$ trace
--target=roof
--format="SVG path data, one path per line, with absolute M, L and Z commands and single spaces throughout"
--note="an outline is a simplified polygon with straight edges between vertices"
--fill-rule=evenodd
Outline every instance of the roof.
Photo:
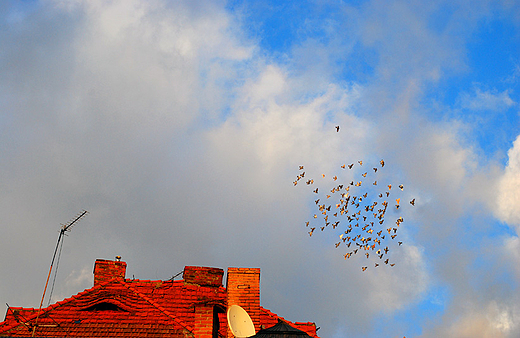
M 264 327 L 271 327 L 277 325 L 281 321 L 287 323 L 291 323 L 296 326 L 307 334 L 311 337 L 317 338 L 318 336 L 316 333 L 316 327 L 315 323 L 311 322 L 292 322 L 262 307 L 261 308 L 261 312 L 260 316 L 261 322 Z M 257 334 L 262 331 L 261 329 Z
M 194 317 L 193 303 L 214 299 L 223 303 L 224 297 L 224 288 L 217 290 L 206 290 L 210 288 L 191 285 L 185 285 L 180 281 L 149 281 L 127 280 L 123 282 L 113 280 L 86 290 L 76 295 L 42 309 L 38 321 L 37 334 L 51 337 L 66 336 L 112 337 L 121 336 L 164 337 L 183 337 L 194 329 L 192 325 Z M 19 336 L 26 336 L 31 333 L 37 316 L 38 309 L 28 308 L 10 308 L 6 315 L 6 321 L 0 325 L 0 335 Z
M 255 335 L 249 338 L 299 338 L 312 337 L 303 331 L 295 328 L 280 319 L 277 324 L 269 328 L 261 330 Z
M 200 325 L 200 314 L 207 310 L 209 323 L 220 337 L 227 337 L 227 320 L 225 311 L 228 305 L 228 290 L 222 286 L 219 269 L 213 268 L 185 267 L 187 272 L 183 280 L 145 280 L 125 279 L 124 275 L 109 279 L 103 279 L 108 274 L 95 276 L 95 285 L 91 288 L 42 309 L 38 318 L 38 309 L 32 308 L 10 307 L 6 314 L 5 321 L 0 324 L 0 336 L 30 337 L 36 323 L 35 337 L 131 337 L 198 337 L 197 329 Z M 285 319 L 260 306 L 254 314 L 258 320 L 259 327 L 269 327 Z M 292 323 L 313 337 L 317 337 L 314 323 Z M 199 270 L 206 274 L 207 279 L 200 279 L 200 275 L 195 274 Z

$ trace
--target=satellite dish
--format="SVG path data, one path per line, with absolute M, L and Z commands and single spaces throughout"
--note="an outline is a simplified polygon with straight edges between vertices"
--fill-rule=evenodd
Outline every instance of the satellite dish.
M 234 336 L 238 338 L 246 337 L 250 337 L 256 334 L 255 330 L 254 325 L 250 317 L 246 311 L 241 307 L 237 305 L 233 305 L 228 308 L 227 315 L 228 324 Z

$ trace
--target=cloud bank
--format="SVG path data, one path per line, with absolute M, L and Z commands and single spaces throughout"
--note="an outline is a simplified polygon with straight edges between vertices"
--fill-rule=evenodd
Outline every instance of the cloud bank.
M 84 208 L 91 212 L 65 239 L 54 300 L 69 296 L 93 285 L 88 276 L 95 259 L 121 255 L 128 264 L 127 278 L 168 279 L 188 265 L 231 266 L 257 266 L 262 268 L 262 305 L 294 321 L 316 321 L 322 337 L 363 336 L 392 332 L 395 336 L 454 337 L 475 336 L 516 337 L 520 329 L 519 295 L 514 286 L 520 276 L 518 235 L 489 236 L 495 217 L 513 227 L 519 225 L 520 142 L 518 137 L 508 153 L 509 162 L 502 171 L 494 160 L 483 161 L 477 148 L 465 136 L 471 124 L 441 111 L 449 104 L 439 104 L 429 96 L 447 79 L 467 71 L 465 40 L 488 14 L 488 2 L 452 6 L 399 1 L 389 5 L 373 2 L 338 7 L 316 34 L 302 35 L 281 54 L 269 53 L 248 29 L 247 1 L 241 13 L 218 1 L 43 1 L 25 7 L 3 6 L 1 44 L 11 46 L 0 53 L 1 74 L 0 81 L 0 205 L 3 234 L 0 247 L 1 257 L 0 297 L 12 306 L 37 306 L 60 225 Z M 338 234 L 324 232 L 310 238 L 303 223 L 312 216 L 312 196 L 291 184 L 301 164 L 310 175 L 333 175 L 344 162 L 377 163 L 383 157 L 387 163 L 381 181 L 405 184 L 405 197 L 418 200 L 415 207 L 403 208 L 402 245 L 392 256 L 399 263 L 392 269 L 359 270 L 361 259 L 345 261 L 333 244 Z M 469 111 L 514 109 L 518 100 L 515 90 L 478 90 L 453 104 Z M 307 29 L 321 21 L 309 14 Z M 495 205 L 481 191 L 499 196 Z M 346 181 L 359 172 L 350 172 L 340 177 Z

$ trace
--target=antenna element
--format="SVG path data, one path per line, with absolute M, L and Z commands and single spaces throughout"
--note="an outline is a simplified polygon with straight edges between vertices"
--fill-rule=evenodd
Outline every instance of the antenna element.
M 59 245 L 62 238 L 65 232 L 69 231 L 75 223 L 76 223 L 88 213 L 88 211 L 84 210 L 78 214 L 74 219 L 65 224 L 60 224 L 62 225 L 56 246 L 51 263 L 44 290 L 38 312 L 33 329 L 32 333 L 32 337 L 34 337 L 39 317 L 43 303 L 48 284 L 51 274 L 54 262 Z

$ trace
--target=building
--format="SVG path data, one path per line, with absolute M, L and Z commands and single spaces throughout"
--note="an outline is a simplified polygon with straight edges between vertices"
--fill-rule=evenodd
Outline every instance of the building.
M 260 306 L 260 268 L 228 268 L 226 286 L 223 285 L 224 270 L 219 268 L 186 266 L 183 272 L 183 280 L 139 280 L 125 278 L 127 262 L 97 259 L 94 268 L 94 286 L 82 292 L 42 309 L 38 316 L 38 308 L 8 308 L 4 322 L 0 323 L 0 336 L 31 337 L 33 333 L 35 337 L 181 337 L 205 338 L 234 337 L 227 325 L 226 310 L 228 306 L 239 305 L 247 311 L 253 321 L 256 331 L 273 326 L 282 320 L 316 338 L 316 325 L 312 323 L 290 322 Z
M 277 324 L 271 327 L 263 329 L 259 331 L 253 336 L 250 338 L 307 338 L 312 337 L 303 331 L 295 328 L 283 321 L 281 319 Z

